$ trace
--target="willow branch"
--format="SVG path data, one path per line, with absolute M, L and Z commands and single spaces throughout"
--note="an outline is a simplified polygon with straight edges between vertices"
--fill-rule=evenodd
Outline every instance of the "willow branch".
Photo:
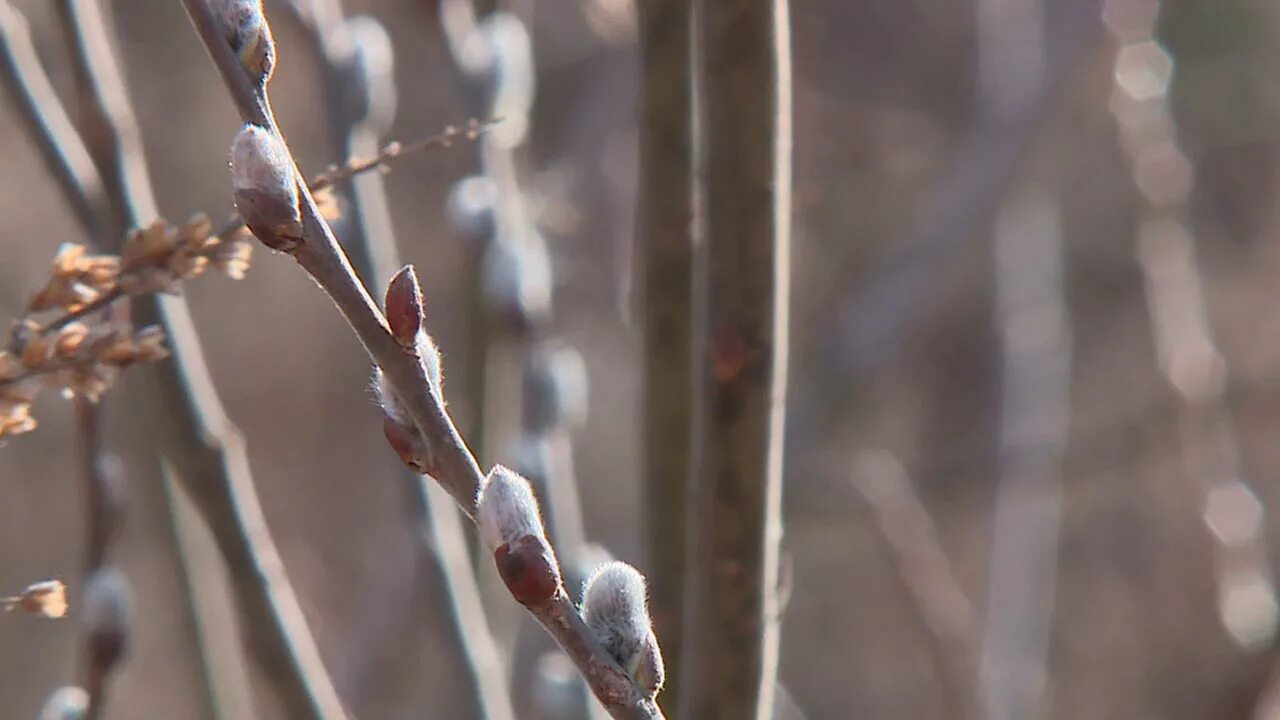
M 379 366 L 430 449 L 431 463 L 427 472 L 445 488 L 469 517 L 476 517 L 478 492 L 485 479 L 477 462 L 458 433 L 422 362 L 414 353 L 408 353 L 390 333 L 386 319 L 356 275 L 304 183 L 299 183 L 300 234 L 290 253 L 334 302 L 372 359 Z M 620 720 L 663 717 L 653 701 L 640 690 L 604 650 L 587 627 L 568 596 L 561 592 L 549 601 L 530 610 L 567 653 L 610 713 Z M 263 128 L 280 138 L 263 85 L 255 88 L 221 31 L 218 19 L 204 0 L 182 0 L 185 8 L 223 79 L 243 120 Z
M 0 77 L 8 88 L 20 118 L 27 128 L 66 201 L 91 238 L 99 234 L 108 211 L 103 182 L 84 143 L 81 139 L 63 105 L 58 98 L 38 58 L 26 19 L 6 1 L 0 1 Z
M 160 451 L 171 463 L 207 523 L 230 570 L 234 596 L 242 623 L 241 633 L 256 664 L 270 682 L 291 717 L 342 720 L 347 716 L 329 679 L 267 527 L 254 489 L 242 438 L 224 414 L 210 377 L 184 300 L 147 294 L 134 299 L 133 312 L 137 324 L 161 324 L 172 348 L 172 359 L 155 367 L 139 397 L 155 427 Z M 89 147 L 104 174 L 118 223 L 110 237 L 118 244 L 125 229 L 150 222 L 157 214 L 138 129 L 99 6 L 92 0 L 61 0 L 59 8 L 73 53 Z
M 697 127 L 714 130 L 698 135 L 701 187 L 705 217 L 702 255 L 695 266 L 697 349 L 694 454 L 696 461 L 689 514 L 680 717 L 763 720 L 772 716 L 777 681 L 779 560 L 781 535 L 782 460 L 788 347 L 791 149 L 791 83 L 789 14 L 786 0 L 718 0 L 701 4 L 695 50 L 700 74 Z
M 445 133 L 392 152 L 380 149 L 380 136 L 387 128 L 395 101 L 389 38 L 375 20 L 361 18 L 358 28 L 344 18 L 339 0 L 314 0 L 304 4 L 317 53 L 325 72 L 328 113 L 334 128 L 337 157 L 373 156 L 367 160 L 347 164 L 345 178 L 387 162 L 403 153 L 450 143 L 460 132 L 450 128 Z M 411 490 L 424 540 L 424 547 L 439 594 L 429 605 L 445 616 L 453 658 L 462 665 L 468 686 L 464 690 L 468 716 L 483 720 L 511 720 L 515 719 L 497 646 L 480 606 L 477 580 L 466 550 L 466 538 L 451 500 L 432 490 L 432 480 L 405 469 L 399 472 Z M 349 206 L 344 215 L 345 239 L 358 273 L 374 286 L 384 287 L 401 266 L 382 175 L 369 172 L 353 182 Z M 342 179 L 336 172 L 314 178 L 309 185 L 314 190 Z M 362 44 L 385 41 L 385 48 L 366 47 Z

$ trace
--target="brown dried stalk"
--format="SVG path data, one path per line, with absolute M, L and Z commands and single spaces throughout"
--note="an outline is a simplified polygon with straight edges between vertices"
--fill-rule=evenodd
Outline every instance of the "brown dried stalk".
M 695 41 L 700 80 L 698 127 L 715 129 L 698 137 L 704 218 L 702 255 L 694 269 L 698 294 L 694 456 L 696 460 L 689 511 L 680 717 L 763 720 L 773 713 L 777 673 L 783 434 L 788 346 L 791 150 L 791 78 L 788 5 L 785 0 L 722 0 L 700 4 L 699 33 Z
M 282 246 L 329 295 L 403 404 L 405 411 L 429 446 L 427 473 L 448 490 L 469 517 L 476 518 L 478 493 L 485 477 L 445 410 L 443 400 L 418 353 L 408 351 L 390 332 L 386 318 L 356 276 L 305 185 L 298 183 L 297 235 L 275 235 L 268 238 L 289 240 Z M 638 688 L 607 654 L 589 630 L 568 597 L 562 592 L 530 610 L 569 654 L 598 697 L 616 719 L 663 717 L 650 696 Z M 204 0 L 183 0 L 186 10 L 219 71 L 243 120 L 280 138 L 266 94 L 265 78 L 251 79 L 229 42 L 216 14 Z

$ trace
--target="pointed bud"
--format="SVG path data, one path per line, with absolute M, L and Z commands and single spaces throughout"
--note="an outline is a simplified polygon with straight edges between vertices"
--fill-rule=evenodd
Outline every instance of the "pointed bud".
M 259 85 L 265 85 L 273 72 L 275 61 L 275 50 L 274 41 L 262 7 L 261 0 L 214 0 L 214 8 L 221 23 L 226 40 L 238 57 L 242 66 L 252 81 Z
M 478 503 L 477 520 L 484 541 L 492 549 L 499 574 L 515 599 L 525 605 L 533 606 L 547 602 L 561 590 L 562 584 L 558 563 L 546 538 L 536 499 L 527 481 L 505 467 L 496 466 L 490 473 L 481 491 Z
M 441 363 L 438 349 L 425 329 L 425 306 L 420 286 L 413 266 L 406 265 L 389 282 L 384 301 L 385 312 L 392 335 L 405 349 L 411 349 L 416 353 L 423 365 L 428 378 L 438 393 L 442 391 Z
M 392 334 L 403 347 L 410 348 L 415 346 L 418 333 L 422 331 L 425 316 L 423 298 L 416 272 L 412 265 L 405 265 L 389 282 L 385 297 L 385 310 Z
M 83 593 L 83 623 L 88 631 L 90 666 L 92 671 L 104 675 L 114 667 L 124 655 L 127 645 L 129 593 L 127 581 L 121 573 L 109 567 L 103 567 L 94 571 L 86 580 Z
M 384 415 L 384 434 L 389 444 L 405 465 L 418 475 L 427 474 L 431 466 L 429 448 L 401 400 L 390 385 L 381 369 L 375 366 L 372 385 Z
M 272 249 L 289 252 L 300 242 L 302 233 L 297 184 L 294 168 L 289 151 L 278 137 L 266 129 L 253 124 L 246 124 L 235 137 L 231 146 L 230 161 L 236 207 L 246 225 L 262 242 Z
M 82 688 L 75 686 L 65 686 L 58 689 L 48 698 L 39 715 L 39 720 L 82 720 L 88 716 L 90 701 L 88 693 Z
M 582 608 L 584 620 L 604 648 L 633 680 L 652 695 L 660 689 L 664 680 L 664 669 L 660 651 L 651 624 L 646 604 L 646 584 L 644 578 L 636 569 L 625 563 L 614 561 L 599 568 L 586 583 Z

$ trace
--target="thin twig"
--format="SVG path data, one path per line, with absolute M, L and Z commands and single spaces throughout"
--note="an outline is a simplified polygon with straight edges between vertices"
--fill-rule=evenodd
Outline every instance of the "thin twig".
M 6 1 L 0 0 L 0 76 L 9 89 L 20 117 L 27 127 L 70 208 L 91 238 L 100 233 L 108 211 L 103 182 L 88 151 L 56 94 L 38 58 L 26 19 Z
M 854 485 L 867 502 L 880 534 L 894 557 L 895 567 L 913 602 L 916 613 L 933 645 L 941 676 L 950 696 L 957 717 L 971 704 L 978 656 L 978 623 L 974 608 L 955 576 L 931 518 L 898 460 L 890 454 L 882 452 L 861 458 L 857 464 Z
M 789 9 L 786 0 L 722 0 L 700 4 L 695 47 L 698 82 L 697 114 L 700 196 L 705 211 L 700 254 L 695 263 L 697 358 L 695 394 L 694 476 L 688 519 L 680 717 L 763 720 L 772 716 L 777 682 L 783 440 L 788 349 L 791 152 L 791 74 Z
M 1063 243 L 1058 201 L 1042 182 L 1032 183 L 1007 198 L 997 218 L 993 240 L 997 297 L 996 326 L 1000 328 L 1002 344 L 1000 432 L 1000 473 L 992 531 L 987 614 L 982 648 L 978 700 L 980 716 L 992 720 L 1034 717 L 1044 713 L 1062 513 L 1062 464 L 1069 433 L 1071 340 L 1063 274 Z M 1001 115 L 1026 106 L 1044 84 L 1046 58 L 1043 39 L 1047 26 L 1047 4 L 1040 0 L 1022 0 L 1016 3 L 985 0 L 978 5 L 978 85 L 985 104 Z
M 120 76 L 120 69 L 108 36 L 106 19 L 97 0 L 59 0 L 56 6 L 73 60 L 72 65 L 80 98 L 78 124 L 90 153 L 99 169 L 115 220 L 99 244 L 105 251 L 118 251 L 125 230 L 138 224 L 138 219 L 149 220 L 157 215 L 150 179 L 146 169 L 140 134 L 124 83 L 109 80 Z
M 447 126 L 442 132 L 405 144 L 394 142 L 381 146 L 373 157 L 361 160 L 353 159 L 343 166 L 327 170 L 315 176 L 309 184 L 310 189 L 315 192 L 352 179 L 361 174 L 376 170 L 382 170 L 400 159 L 437 147 L 450 147 L 458 140 L 475 141 L 488 129 L 501 122 L 501 118 L 482 120 L 473 118 L 468 121 L 466 127 Z
M 452 501 L 440 491 L 432 492 L 433 480 L 404 469 L 399 472 L 411 490 L 424 539 L 423 546 L 440 595 L 429 602 L 434 612 L 443 612 L 453 659 L 461 665 L 468 686 L 462 689 L 468 716 L 483 720 L 511 720 L 515 718 L 497 645 L 479 605 L 479 592 L 473 566 L 466 552 L 466 538 Z M 380 88 L 369 73 L 392 73 L 391 57 L 386 58 L 388 67 L 370 67 L 377 49 L 360 47 L 366 39 L 351 30 L 338 0 L 293 4 L 300 10 L 313 10 L 307 15 L 317 51 L 326 73 L 329 116 L 334 125 L 337 156 L 350 157 L 366 148 L 377 147 L 390 117 L 374 119 L 373 105 L 394 103 L 394 98 L 374 97 Z M 346 241 L 358 273 L 375 287 L 384 287 L 401 266 L 382 177 L 373 172 L 355 184 L 344 223 L 348 231 Z M 389 146 L 370 160 L 348 163 L 344 170 L 317 175 L 309 184 L 314 192 L 409 154 L 437 146 L 447 146 L 461 136 L 473 141 L 489 123 L 472 120 L 465 131 L 450 127 L 442 133 L 406 146 Z M 360 108 L 344 101 L 352 94 L 364 97 Z M 354 62 L 357 52 L 367 54 L 363 63 Z
M 390 333 L 385 317 L 356 275 L 305 185 L 299 182 L 301 235 L 291 254 L 330 297 L 362 343 L 372 360 L 380 367 L 431 450 L 432 465 L 427 472 L 445 488 L 471 519 L 476 516 L 478 491 L 485 480 L 480 467 L 458 433 L 424 367 L 415 354 L 408 353 Z M 553 599 L 530 610 L 560 643 L 612 715 L 620 720 L 662 718 L 658 708 L 609 657 L 583 621 L 568 596 L 559 591 Z M 182 0 L 201 39 L 219 71 L 243 120 L 279 135 L 264 88 L 255 89 L 223 35 L 218 20 L 204 0 Z
M 267 527 L 252 482 L 242 439 L 222 410 L 204 361 L 184 300 L 147 294 L 134 299 L 133 312 L 138 325 L 158 324 L 163 327 L 173 352 L 172 361 L 158 365 L 139 398 L 151 415 L 162 454 L 169 459 L 208 524 L 228 566 L 243 625 L 241 631 L 251 653 L 292 717 L 342 720 L 347 716 L 329 679 Z M 60 6 L 76 56 L 77 80 L 82 95 L 92 107 L 85 114 L 100 139 L 99 164 L 108 168 L 107 190 L 116 203 L 120 224 L 112 236 L 122 240 L 123 229 L 149 223 L 157 214 L 136 123 L 100 10 L 92 0 L 62 0 Z

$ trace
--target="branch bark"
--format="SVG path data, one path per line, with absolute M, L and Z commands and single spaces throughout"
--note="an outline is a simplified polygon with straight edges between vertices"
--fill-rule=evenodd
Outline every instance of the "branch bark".
M 643 80 L 639 124 L 640 161 L 638 189 L 636 241 L 642 262 L 644 356 L 643 429 L 651 607 L 655 631 L 666 643 L 665 661 L 669 680 L 664 691 L 664 705 L 675 708 L 679 698 L 681 624 L 684 577 L 693 393 L 692 314 L 693 221 L 692 8 L 686 0 L 655 0 L 636 4 Z
M 779 547 L 781 538 L 782 461 L 788 336 L 791 123 L 789 23 L 786 0 L 718 0 L 701 3 L 697 38 L 699 182 L 705 206 L 703 249 L 696 266 L 698 349 L 694 473 L 686 573 L 681 716 L 691 718 L 769 718 L 773 710 L 777 672 Z

